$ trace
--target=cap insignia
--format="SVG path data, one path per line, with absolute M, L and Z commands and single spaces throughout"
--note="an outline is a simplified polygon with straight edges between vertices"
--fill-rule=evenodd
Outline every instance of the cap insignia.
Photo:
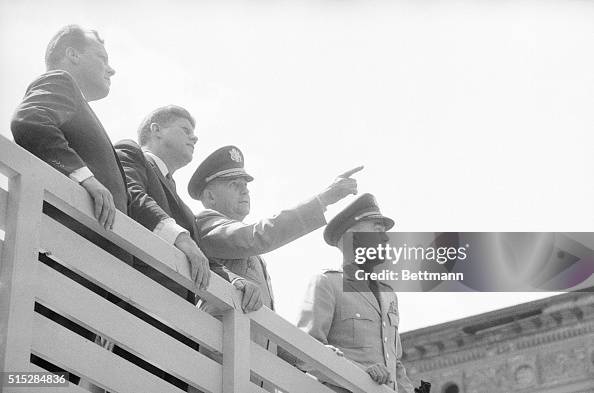
M 234 161 L 239 163 L 242 162 L 242 158 L 241 154 L 236 148 L 232 148 L 229 152 L 230 158 Z

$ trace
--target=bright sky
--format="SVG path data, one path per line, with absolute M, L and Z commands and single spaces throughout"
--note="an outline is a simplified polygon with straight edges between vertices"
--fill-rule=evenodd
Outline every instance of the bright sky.
M 246 155 L 246 169 L 257 179 L 251 184 L 252 212 L 247 221 L 258 219 L 294 205 L 322 190 L 337 174 L 363 163 L 365 169 L 357 175 L 361 191 L 375 194 L 384 212 L 395 219 L 397 231 L 592 231 L 594 227 L 594 153 L 594 2 L 580 0 L 470 1 L 345 1 L 327 0 L 292 2 L 244 1 L 43 1 L 1 0 L 0 5 L 0 49 L 4 55 L 0 68 L 0 134 L 10 136 L 9 119 L 29 83 L 44 71 L 43 55 L 49 38 L 62 26 L 74 22 L 101 32 L 115 73 L 109 97 L 92 104 L 113 142 L 134 136 L 141 118 L 157 106 L 173 103 L 187 107 L 197 119 L 199 140 L 193 162 L 176 176 L 177 185 L 185 185 L 199 162 L 215 148 L 235 143 Z M 308 279 L 322 268 L 340 266 L 341 256 L 323 242 L 321 229 L 266 256 L 277 299 L 278 313 L 293 321 Z M 405 331 L 530 300 L 544 294 L 431 294 L 401 293 L 401 330 Z M 183 198 L 196 213 L 203 208 L 179 186 Z M 350 199 L 329 209 L 328 218 L 337 213 Z

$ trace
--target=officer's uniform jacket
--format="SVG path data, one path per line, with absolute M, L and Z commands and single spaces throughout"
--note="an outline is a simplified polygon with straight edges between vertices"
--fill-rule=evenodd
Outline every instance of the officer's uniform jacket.
M 297 326 L 324 344 L 329 344 L 341 350 L 345 357 L 364 369 L 378 363 L 384 364 L 392 375 L 392 381 L 397 381 L 397 388 L 392 384 L 392 388 L 399 392 L 413 393 L 414 389 L 400 360 L 402 353 L 400 338 L 398 333 L 399 315 L 396 294 L 386 284 L 380 283 L 385 291 L 380 292 L 381 305 L 365 283 L 354 279 L 346 279 L 343 286 L 343 271 L 328 270 L 312 278 L 308 287 L 298 320 Z
M 226 266 L 230 272 L 256 283 L 261 288 L 263 304 L 273 310 L 274 300 L 269 276 L 263 259 L 260 255 L 276 249 L 325 225 L 324 210 L 318 199 L 315 198 L 292 209 L 285 210 L 270 218 L 264 219 L 252 224 L 247 224 L 230 218 L 216 211 L 208 209 L 203 211 L 196 216 L 197 239 L 202 250 L 212 263 L 219 263 Z M 229 273 L 231 281 L 234 278 Z

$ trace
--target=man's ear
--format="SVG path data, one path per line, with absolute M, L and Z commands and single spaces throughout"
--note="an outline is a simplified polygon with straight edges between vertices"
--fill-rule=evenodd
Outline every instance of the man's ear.
M 202 191 L 200 198 L 200 200 L 205 208 L 212 208 L 215 199 L 211 189 L 207 188 Z
M 68 61 L 74 64 L 79 64 L 80 60 L 80 53 L 75 48 L 71 47 L 67 47 L 65 51 L 65 59 L 68 59 Z
M 152 122 L 149 127 L 151 132 L 151 138 L 155 138 L 160 139 L 161 137 L 161 130 L 159 124 Z

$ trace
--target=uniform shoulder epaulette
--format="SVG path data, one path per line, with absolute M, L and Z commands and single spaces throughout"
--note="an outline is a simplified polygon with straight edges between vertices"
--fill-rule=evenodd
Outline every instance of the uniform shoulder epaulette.
M 343 271 L 342 269 L 330 268 L 326 268 L 328 269 L 323 269 L 322 272 L 323 274 L 332 273 L 343 273 Z

